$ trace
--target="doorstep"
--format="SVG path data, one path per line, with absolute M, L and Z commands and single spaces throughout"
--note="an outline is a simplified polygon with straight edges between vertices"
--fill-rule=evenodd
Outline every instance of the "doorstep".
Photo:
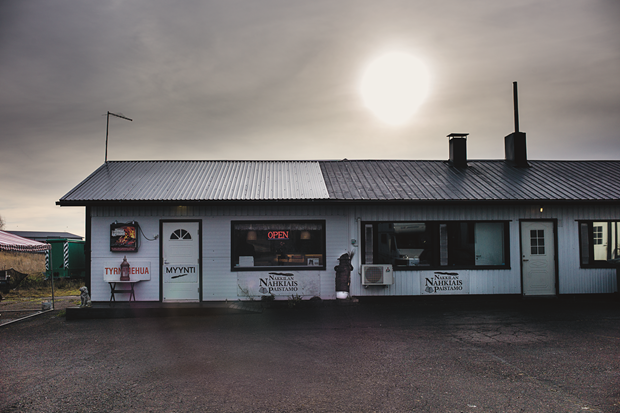
M 189 316 L 202 316 L 226 314 L 257 313 L 262 312 L 262 307 L 260 302 L 204 302 L 182 303 L 140 302 L 94 302 L 91 307 L 68 307 L 66 310 L 66 320 L 125 318 L 143 318 L 166 317 Z

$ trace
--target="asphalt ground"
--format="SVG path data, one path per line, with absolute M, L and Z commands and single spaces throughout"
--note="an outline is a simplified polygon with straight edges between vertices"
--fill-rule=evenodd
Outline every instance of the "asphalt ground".
M 620 412 L 620 302 L 598 297 L 570 300 L 459 299 L 386 301 L 365 301 L 353 306 L 321 305 L 290 309 L 284 306 L 265 309 L 262 313 L 222 314 L 214 316 L 67 321 L 53 312 L 0 328 L 0 412 L 13 412 L 425 412 Z

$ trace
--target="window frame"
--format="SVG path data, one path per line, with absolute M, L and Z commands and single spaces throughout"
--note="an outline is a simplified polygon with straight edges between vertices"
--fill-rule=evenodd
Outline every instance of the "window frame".
M 537 255 L 546 255 L 547 245 L 545 245 L 545 239 L 544 230 L 536 229 L 532 229 L 530 232 L 529 242 L 530 250 L 530 255 L 536 256 Z
M 593 245 L 602 245 L 603 243 L 603 227 L 601 226 L 594 226 L 593 222 L 592 228 L 592 232 L 593 238 L 592 236 Z
M 594 231 L 594 223 L 604 223 L 608 225 L 611 223 L 617 223 L 620 227 L 620 219 L 593 219 L 589 220 L 577 220 L 578 229 L 579 259 L 580 268 L 616 268 L 617 265 L 606 260 L 595 260 L 594 245 L 602 245 L 602 242 L 598 244 L 595 244 Z M 602 234 L 600 240 L 603 241 Z
M 291 271 L 317 271 L 326 270 L 326 220 L 272 220 L 239 220 L 231 221 L 230 244 L 230 266 L 232 272 L 238 272 L 279 271 L 284 270 Z M 288 265 L 266 266 L 247 266 L 241 267 L 235 265 L 236 250 L 234 245 L 235 239 L 235 226 L 241 224 L 259 224 L 263 225 L 276 224 L 318 224 L 322 226 L 321 233 L 321 243 L 322 245 L 320 253 L 323 257 L 322 261 L 322 265 L 315 265 L 311 266 L 305 265 Z
M 430 265 L 410 266 L 393 266 L 393 271 L 422 271 L 443 269 L 458 270 L 464 269 L 471 270 L 511 270 L 510 257 L 510 220 L 399 220 L 380 220 L 376 221 L 360 221 L 360 231 L 362 231 L 361 249 L 364 253 L 361 256 L 362 264 L 367 265 L 366 252 L 366 226 L 372 225 L 373 238 L 372 241 L 374 245 L 373 255 L 378 255 L 379 234 L 378 225 L 388 223 L 400 223 L 404 224 L 409 223 L 416 223 L 430 225 L 431 229 L 428 235 L 432 244 L 432 261 Z M 461 224 L 463 223 L 470 224 L 485 223 L 494 223 L 503 224 L 503 243 L 504 265 L 482 265 L 460 264 L 450 265 L 449 258 L 446 265 L 441 265 L 441 248 L 450 249 L 450 245 L 442 245 L 440 231 L 441 226 L 445 225 L 446 231 L 455 224 Z M 450 234 L 447 235 L 449 243 Z M 376 265 L 382 263 L 372 262 Z

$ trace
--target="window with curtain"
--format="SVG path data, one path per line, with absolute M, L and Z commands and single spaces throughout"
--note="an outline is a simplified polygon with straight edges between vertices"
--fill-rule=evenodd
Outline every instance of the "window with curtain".
M 492 267 L 497 268 L 509 268 L 508 231 L 508 223 L 504 221 L 493 222 L 454 221 L 441 222 L 432 221 L 428 222 L 366 222 L 362 224 L 364 237 L 363 244 L 365 264 L 390 264 L 396 269 L 468 268 Z

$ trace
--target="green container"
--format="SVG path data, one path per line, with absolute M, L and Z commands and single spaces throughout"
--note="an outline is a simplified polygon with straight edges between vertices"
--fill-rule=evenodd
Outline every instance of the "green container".
M 85 241 L 72 239 L 49 239 L 45 241 L 50 244 L 52 248 L 46 254 L 46 278 L 49 278 L 53 272 L 54 278 L 85 278 Z

